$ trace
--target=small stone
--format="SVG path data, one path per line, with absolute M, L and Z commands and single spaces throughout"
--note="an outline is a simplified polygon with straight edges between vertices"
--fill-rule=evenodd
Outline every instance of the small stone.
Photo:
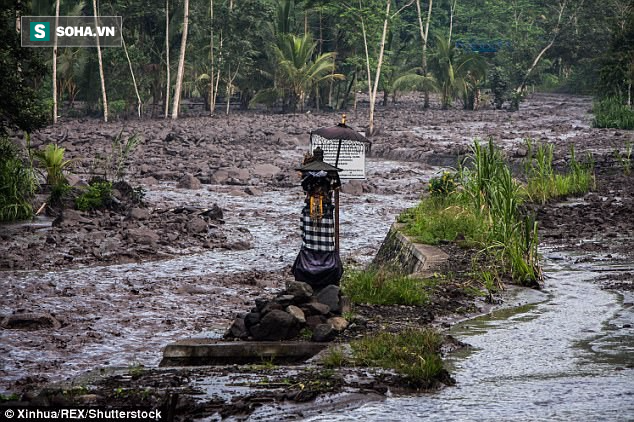
M 149 218 L 150 214 L 148 210 L 143 208 L 135 207 L 136 208 L 132 208 L 129 212 L 128 215 L 131 219 L 140 220 L 145 220 Z
M 134 228 L 128 230 L 127 235 L 132 241 L 136 243 L 149 245 L 153 245 L 157 243 L 159 239 L 159 235 L 152 230 L 145 228 Z
M 314 330 L 318 325 L 326 323 L 326 318 L 320 315 L 314 315 L 312 316 L 308 316 L 306 319 L 306 323 L 308 327 L 312 330 Z
M 275 302 L 278 303 L 283 306 L 287 306 L 291 304 L 294 298 L 294 296 L 290 295 L 282 295 L 275 298 Z
M 246 193 L 253 196 L 259 196 L 263 195 L 263 191 L 255 187 L 249 186 L 245 188 L 245 193 Z
M 252 172 L 256 176 L 265 178 L 274 176 L 281 172 L 280 168 L 272 164 L 258 164 L 260 165 L 255 165 Z
M 251 244 L 247 241 L 241 240 L 224 244 L 224 248 L 225 247 L 230 250 L 239 250 L 237 251 L 247 250 L 251 248 Z
M 322 303 L 316 302 L 312 302 L 302 305 L 303 310 L 311 315 L 326 315 L 330 312 L 330 308 L 329 306 Z
M 320 290 L 316 295 L 317 301 L 324 304 L 329 306 L 331 312 L 336 313 L 341 313 L 341 308 L 339 295 L 340 291 L 339 287 L 334 285 L 329 285 Z
M 206 232 L 208 228 L 208 224 L 204 220 L 199 217 L 193 217 L 187 224 L 187 230 L 191 233 L 201 233 Z
M 240 339 L 246 339 L 248 336 L 248 332 L 245 325 L 245 320 L 241 318 L 236 318 L 233 323 L 229 330 L 230 334 L 234 337 Z
M 260 313 L 264 315 L 274 310 L 283 310 L 284 308 L 285 307 L 280 304 L 275 302 L 268 302 L 262 309 Z
M 256 298 L 255 300 L 255 304 L 258 311 L 260 311 L 268 304 L 268 300 L 260 298 Z
M 316 342 L 325 342 L 333 340 L 336 336 L 336 332 L 330 324 L 326 323 L 327 324 L 319 324 L 314 328 L 313 333 L 312 340 Z
M 44 329 L 59 329 L 61 325 L 60 321 L 50 314 L 46 313 L 18 313 L 9 316 L 0 321 L 0 327 L 7 329 L 35 330 Z
M 336 332 L 340 333 L 344 331 L 348 326 L 349 324 L 347 320 L 345 318 L 341 317 L 332 317 L 327 320 L 327 324 L 328 322 L 333 328 Z
M 202 185 L 200 181 L 194 176 L 193 175 L 188 173 L 188 174 L 183 175 L 179 180 L 177 184 L 178 189 L 179 188 L 190 189 L 196 190 L 194 189 L 200 189 Z
M 139 183 L 146 186 L 154 186 L 158 184 L 159 183 L 157 179 L 152 176 L 148 176 L 150 177 L 146 177 L 139 180 Z
M 221 184 L 227 181 L 228 177 L 229 177 L 228 174 L 227 170 L 223 169 L 222 169 L 215 171 L 211 178 L 213 182 L 218 183 L 216 184 Z
M 244 197 L 249 196 L 243 191 L 238 189 L 234 189 L 229 192 L 229 195 L 234 196 L 240 197 Z
M 300 303 L 305 302 L 311 298 L 313 294 L 313 289 L 309 284 L 302 282 L 292 281 L 294 282 L 290 282 L 286 290 L 287 294 L 292 295 L 296 303 Z
M 341 190 L 341 192 L 346 194 L 353 195 L 357 196 L 362 194 L 363 192 L 363 183 L 357 180 L 352 180 L 342 185 Z
M 288 313 L 298 320 L 298 322 L 302 324 L 306 323 L 306 319 L 304 313 L 301 309 L 296 306 L 292 305 L 290 305 L 286 308 L 286 312 Z
M 258 312 L 250 312 L 245 316 L 244 321 L 246 327 L 249 328 L 255 325 L 260 322 L 261 316 L 262 315 Z
M 223 212 L 221 208 L 216 204 L 213 204 L 213 205 L 199 214 L 202 216 L 208 217 L 214 220 L 222 220 L 223 218 Z

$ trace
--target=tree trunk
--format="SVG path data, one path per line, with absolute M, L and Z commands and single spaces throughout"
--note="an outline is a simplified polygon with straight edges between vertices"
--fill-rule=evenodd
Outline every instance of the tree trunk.
M 368 92 L 370 103 L 370 109 L 369 125 L 368 130 L 371 131 L 373 130 L 373 114 L 372 95 L 372 91 L 371 74 L 369 53 L 368 49 L 367 34 L 363 18 L 361 16 L 362 30 L 366 59 L 366 68 L 368 88 Z M 356 106 L 357 102 L 355 97 L 355 106 L 354 108 L 356 113 Z
M 169 107 L 171 87 L 170 62 L 170 58 L 169 54 L 170 50 L 169 41 L 169 0 L 166 0 L 166 10 L 165 14 L 166 18 L 166 36 L 165 40 L 166 48 L 166 86 L 165 105 L 164 118 L 168 118 L 169 114 Z
M 57 124 L 58 112 L 58 103 L 57 80 L 57 55 L 58 51 L 57 42 L 57 34 L 56 29 L 53 35 L 54 39 L 53 56 L 53 68 L 52 73 L 53 81 L 53 124 Z M 59 18 L 60 0 L 56 0 L 55 23 L 55 29 L 58 27 Z
M 134 88 L 137 99 L 137 114 L 140 119 L 141 117 L 142 103 L 135 77 L 132 66 L 131 62 L 123 36 L 123 32 L 121 35 L 122 39 L 122 44 L 126 58 L 128 62 L 132 78 Z
M 106 92 L 105 85 L 105 79 L 103 69 L 103 65 L 101 52 L 100 48 L 99 37 L 96 37 L 97 43 L 97 51 L 99 68 L 102 96 L 104 116 L 104 121 L 108 123 L 108 105 Z M 95 26 L 99 25 L 98 24 L 98 12 L 96 4 L 96 0 L 93 0 L 93 5 Z
M 218 89 L 220 78 L 221 73 L 220 68 L 222 64 L 223 58 L 223 43 L 224 39 L 223 37 L 223 33 L 221 30 L 220 35 L 219 49 L 218 64 L 218 69 L 215 76 L 215 84 L 213 88 L 213 92 L 212 99 L 210 106 L 214 111 L 216 106 L 217 100 Z
M 210 41 L 210 70 L 209 75 L 210 79 L 209 94 L 210 116 L 213 116 L 215 111 L 214 80 L 215 65 L 214 44 L 214 15 L 213 0 L 210 0 L 210 18 L 211 22 Z
M 424 27 L 423 26 L 421 9 L 420 4 L 420 0 L 416 0 L 417 11 L 419 24 L 420 33 L 422 41 L 422 56 L 421 65 L 423 76 L 427 76 L 427 46 L 430 22 L 432 10 L 433 0 L 429 0 L 428 10 L 427 14 L 426 23 Z M 429 108 L 429 90 L 425 88 L 424 93 L 424 103 L 423 108 L 425 109 Z
M 448 45 L 452 44 L 451 43 L 451 41 L 453 26 L 453 20 L 456 6 L 457 0 L 453 0 L 453 1 L 450 5 L 450 21 L 448 39 Z
M 388 25 L 390 16 L 389 17 L 389 12 L 391 4 L 391 0 L 386 0 L 386 9 L 384 22 L 379 54 L 375 75 L 375 79 L 370 99 L 370 111 L 369 124 L 367 136 L 371 136 L 374 131 L 374 112 L 377 92 L 383 60 Z
M 179 110 L 183 78 L 186 48 L 187 44 L 188 23 L 189 5 L 189 0 L 184 0 L 183 32 L 182 33 L 180 50 L 179 55 L 179 60 L 175 90 L 173 103 L 172 106 L 172 119 L 177 119 L 179 114 Z

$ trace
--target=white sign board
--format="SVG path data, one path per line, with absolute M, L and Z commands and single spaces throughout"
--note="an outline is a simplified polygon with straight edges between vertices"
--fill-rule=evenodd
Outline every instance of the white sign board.
M 340 179 L 365 179 L 365 156 L 366 146 L 364 142 L 349 140 L 339 140 L 327 139 L 315 134 L 311 135 L 311 153 L 315 148 L 320 147 L 324 152 L 324 162 L 342 169 L 339 173 Z M 339 158 L 337 164 L 337 156 L 339 150 Z M 341 147 L 338 146 L 341 141 Z

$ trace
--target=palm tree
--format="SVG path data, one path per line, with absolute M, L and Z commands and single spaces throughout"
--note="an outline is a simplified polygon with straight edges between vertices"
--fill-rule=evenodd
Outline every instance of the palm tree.
M 435 53 L 433 58 L 434 68 L 433 72 L 441 95 L 441 103 L 442 109 L 446 109 L 450 106 L 453 99 L 472 87 L 475 88 L 474 81 L 481 81 L 486 70 L 486 64 L 482 58 L 476 54 L 462 54 L 447 39 L 437 36 Z M 471 77 L 471 81 L 467 80 Z
M 433 75 L 429 73 L 425 74 L 422 67 L 411 69 L 397 77 L 392 84 L 392 90 L 395 96 L 399 92 L 424 91 L 427 98 L 429 92 L 434 92 L 439 91 L 438 85 Z
M 306 96 L 322 82 L 338 79 L 344 79 L 343 75 L 335 73 L 334 53 L 325 53 L 313 58 L 314 51 L 317 45 L 308 34 L 301 37 L 290 34 L 279 34 L 277 43 L 273 48 L 276 64 L 275 87 L 261 91 L 253 98 L 252 103 L 265 102 L 269 101 L 273 98 L 283 97 L 291 111 L 296 111 L 298 104 L 303 111 Z

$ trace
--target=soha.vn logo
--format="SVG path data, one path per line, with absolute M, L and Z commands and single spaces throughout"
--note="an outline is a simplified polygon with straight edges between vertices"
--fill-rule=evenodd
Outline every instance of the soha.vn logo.
M 30 22 L 30 41 L 50 41 L 50 22 Z
M 101 26 L 96 26 L 96 32 L 91 26 L 58 26 L 55 32 L 58 37 L 93 37 L 97 36 L 102 37 L 115 37 L 115 27 Z M 30 22 L 30 41 L 50 41 L 50 23 L 46 22 Z

